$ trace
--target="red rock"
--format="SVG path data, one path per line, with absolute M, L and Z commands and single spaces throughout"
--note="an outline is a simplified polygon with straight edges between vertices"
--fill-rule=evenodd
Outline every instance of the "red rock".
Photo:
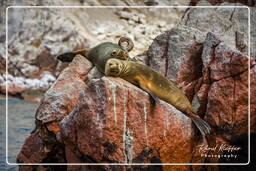
M 86 76 L 92 67 L 92 64 L 86 59 L 82 56 L 77 56 L 73 61 L 61 74 L 56 81 L 52 86 L 46 93 L 36 113 L 36 119 L 43 123 L 47 123 L 55 121 L 60 121 L 72 110 L 74 106 L 77 102 L 80 95 L 84 93 L 83 91 L 86 86 L 84 81 L 88 78 Z
M 158 104 L 154 104 L 147 93 L 135 86 L 119 78 L 105 77 L 98 73 L 85 58 L 78 56 L 60 75 L 58 79 L 46 94 L 36 114 L 37 128 L 26 141 L 18 157 L 18 162 L 25 162 L 30 160 L 37 162 L 100 163 L 160 163 L 219 162 L 219 158 L 203 158 L 197 147 L 202 144 L 212 147 L 219 144 L 233 144 L 237 138 L 247 134 L 248 122 L 248 58 L 237 51 L 231 50 L 216 37 L 210 32 L 202 45 L 193 42 L 185 47 L 186 56 L 181 55 L 176 59 L 184 59 L 176 63 L 168 62 L 167 72 L 171 74 L 168 69 L 179 65 L 177 72 L 169 76 L 177 81 L 192 101 L 193 105 L 198 109 L 198 114 L 210 124 L 213 130 L 212 134 L 208 138 L 208 144 L 200 139 L 198 130 L 193 126 L 190 119 L 170 105 L 162 101 Z M 156 59 L 152 59 L 160 54 L 162 46 L 167 46 L 166 43 L 176 40 L 178 34 L 184 35 L 188 29 L 178 29 L 168 32 L 169 36 L 164 37 L 172 40 L 161 40 L 162 44 L 154 43 L 160 48 L 150 49 L 152 66 L 161 68 L 163 61 L 158 64 Z M 100 166 L 96 167 L 82 166 L 67 166 L 66 170 L 114 170 L 130 170 L 126 167 L 120 166 Z M 256 70 L 254 61 L 251 60 L 251 93 L 255 92 L 256 83 L 255 74 Z M 202 167 L 180 166 L 166 166 L 157 168 L 168 170 L 180 170 L 198 169 Z M 255 98 L 251 97 L 251 104 L 251 123 L 255 123 Z M 135 166 L 130 169 L 156 169 L 157 166 Z M 41 155 L 37 159 L 33 160 L 29 157 L 23 157 L 30 154 L 29 149 L 34 156 Z M 37 143 L 33 146 L 33 141 L 42 143 Z M 212 154 L 221 154 L 219 151 Z M 256 130 L 254 125 L 252 131 Z
M 256 91 L 256 66 L 254 65 L 250 70 L 250 120 L 251 132 L 254 133 L 256 132 L 256 95 L 255 97 Z
M 66 148 L 73 152 L 71 155 L 77 155 L 76 158 L 82 155 L 88 157 L 83 159 L 80 158 L 80 162 L 114 162 L 118 163 L 131 162 L 136 163 L 149 162 L 152 157 L 158 158 L 159 162 L 189 162 L 191 159 L 191 142 L 194 135 L 190 119 L 169 105 L 164 102 L 156 105 L 154 111 L 151 111 L 151 105 L 147 93 L 128 83 L 120 79 L 103 77 L 102 79 L 93 80 L 88 86 L 86 92 L 87 96 L 81 98 L 78 104 L 69 116 L 64 119 L 61 123 L 61 128 L 62 138 Z M 74 150 L 75 143 L 78 149 Z M 68 155 L 67 158 L 73 158 Z M 172 143 L 167 142 L 172 141 Z
M 60 129 L 59 126 L 59 122 L 66 116 L 67 116 L 76 104 L 78 100 L 86 86 L 84 81 L 88 78 L 86 76 L 92 67 L 92 64 L 88 60 L 82 56 L 77 55 L 74 59 L 72 63 L 63 71 L 57 80 L 45 94 L 38 109 L 36 113 L 36 128 L 29 138 L 28 137 L 19 154 L 17 158 L 17 161 L 22 163 L 27 162 L 37 163 L 50 162 L 66 162 L 64 151 L 62 147 L 61 143 L 57 143 Z M 28 168 L 22 166 L 20 170 L 25 170 Z
M 95 163 L 106 162 L 129 163 L 158 162 L 156 163 L 190 162 L 192 159 L 192 151 L 197 142 L 194 142 L 195 130 L 197 130 L 192 124 L 190 119 L 170 105 L 162 101 L 154 107 L 147 93 L 122 79 L 107 77 L 87 79 L 87 74 L 91 67 L 85 58 L 78 56 L 74 60 L 61 74 L 57 80 L 47 92 L 36 114 L 37 122 L 37 128 L 26 141 L 18 157 L 18 162 L 27 162 L 32 158 L 24 158 L 24 154 L 34 153 L 41 156 L 34 159 L 33 162 L 56 162 Z M 39 147 L 35 148 L 31 139 L 36 135 L 42 142 Z M 67 166 L 68 170 L 91 169 L 86 166 Z M 109 166 L 102 166 L 101 169 L 109 170 L 115 168 L 120 169 L 125 167 Z M 172 167 L 173 168 L 180 168 L 186 170 L 186 166 Z M 155 166 L 143 167 L 146 168 L 154 168 Z M 25 166 L 20 168 L 25 171 Z M 52 154 L 57 150 L 58 154 Z
M 172 29 L 156 37 L 152 44 L 151 44 L 147 53 L 148 57 L 146 62 L 149 66 L 158 71 L 164 75 L 170 80 L 174 81 L 178 86 L 182 88 L 191 101 L 195 92 L 190 84 L 194 81 L 193 85 L 197 84 L 198 80 L 201 76 L 202 60 L 200 57 L 202 52 L 202 44 L 206 36 L 201 32 L 197 30 L 190 27 L 182 26 Z

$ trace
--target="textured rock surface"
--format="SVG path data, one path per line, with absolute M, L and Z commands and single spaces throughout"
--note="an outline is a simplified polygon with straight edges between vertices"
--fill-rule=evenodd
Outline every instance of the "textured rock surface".
M 104 163 L 112 162 L 121 163 L 146 163 L 150 162 L 165 163 L 182 162 L 186 163 L 191 161 L 193 157 L 192 152 L 194 146 L 199 145 L 194 136 L 198 134 L 190 119 L 170 105 L 162 101 L 160 104 L 154 104 L 150 99 L 147 93 L 127 82 L 117 78 L 104 77 L 100 78 L 92 78 L 88 79 L 87 74 L 92 65 L 83 57 L 77 56 L 73 62 L 62 72 L 57 80 L 46 93 L 36 114 L 36 122 L 37 128 L 26 141 L 18 157 L 18 162 L 44 162 L 49 161 L 81 163 L 91 162 Z M 81 169 L 81 167 L 68 166 L 67 170 L 77 169 Z M 104 169 L 115 168 L 108 166 L 103 166 Z M 21 170 L 26 170 L 28 167 L 21 167 Z M 177 168 L 186 169 L 187 166 Z
M 184 91 L 191 101 L 192 100 L 194 88 L 196 83 L 202 74 L 201 72 L 202 64 L 200 56 L 202 52 L 202 44 L 205 38 L 205 34 L 195 29 L 188 27 L 185 26 L 181 27 L 177 27 L 170 30 L 156 37 L 154 41 L 147 52 L 146 63 L 154 69 L 159 71 L 169 79 L 177 83 L 178 86 L 183 88 Z
M 104 77 L 97 72 L 85 58 L 77 56 L 70 66 L 64 70 L 54 84 L 47 92 L 36 114 L 36 129 L 26 141 L 18 157 L 18 162 L 57 162 L 90 163 L 95 162 L 99 163 L 118 162 L 137 163 L 148 162 L 152 163 L 193 162 L 231 162 L 229 161 L 221 161 L 217 158 L 205 158 L 201 157 L 197 147 L 203 143 L 199 138 L 197 129 L 191 124 L 191 120 L 171 106 L 162 101 L 158 104 L 154 104 L 146 92 L 119 78 Z M 187 27 L 180 27 L 171 30 L 156 38 L 148 52 L 149 56 L 144 60 L 153 67 L 165 66 L 159 59 L 159 64 L 151 65 L 152 58 L 161 58 L 161 54 L 159 49 L 163 48 L 171 54 L 178 48 L 172 48 L 174 42 L 182 47 L 183 51 L 177 54 L 176 63 L 171 62 L 173 55 L 163 61 L 168 63 L 167 72 L 171 78 L 184 88 L 191 87 L 188 94 L 199 114 L 213 127 L 213 134 L 207 138 L 210 146 L 222 143 L 235 144 L 236 140 L 242 137 L 246 138 L 248 126 L 248 57 L 238 51 L 234 51 L 221 41 L 213 33 L 203 34 L 195 30 L 189 34 Z M 97 167 L 81 166 L 68 166 L 61 169 L 74 170 L 101 169 L 105 170 L 118 169 L 124 170 L 128 168 L 121 166 L 101 166 Z M 255 62 L 251 59 L 250 66 L 252 94 L 255 90 Z M 254 124 L 251 130 L 255 134 L 255 97 L 251 97 L 251 123 Z M 158 169 L 170 170 L 177 169 L 183 170 L 204 168 L 202 167 L 180 166 L 160 167 Z M 237 160 L 247 162 L 247 152 L 244 148 Z M 157 166 L 137 166 L 133 169 L 157 169 Z M 170 73 L 169 69 L 177 66 L 177 72 Z M 31 169 L 33 167 L 21 166 L 21 170 Z M 218 168 L 204 167 L 209 170 Z M 196 35 L 201 35 L 197 40 Z M 188 72 L 190 68 L 194 72 Z M 239 142 L 236 146 L 242 146 Z
M 249 60 L 247 56 L 238 51 L 233 50 L 220 40 L 214 34 L 208 33 L 205 37 L 205 33 L 198 34 L 205 38 L 204 42 L 196 41 L 196 36 L 194 29 L 183 27 L 171 29 L 171 30 L 163 34 L 158 36 L 152 44 L 147 52 L 148 56 L 145 60 L 149 65 L 163 73 L 171 73 L 167 77 L 176 82 L 184 91 L 192 102 L 193 106 L 198 109 L 198 114 L 205 118 L 209 122 L 214 130 L 213 136 L 211 138 L 212 146 L 222 142 L 230 144 L 238 137 L 245 137 L 248 132 L 248 65 L 250 62 L 251 86 L 251 95 L 255 90 L 255 62 L 253 59 Z M 251 96 L 251 134 L 255 132 L 256 113 L 255 112 L 255 98 Z M 177 54 L 173 63 L 172 54 Z M 218 160 L 210 160 L 210 162 L 218 162 Z M 189 29 L 191 34 L 187 34 Z M 187 43 L 189 46 L 183 46 Z M 244 160 L 247 161 L 246 155 Z M 246 139 L 242 140 L 246 143 Z M 245 148 L 245 153 L 248 153 Z M 172 68 L 178 68 L 175 70 Z
M 192 8 L 187 11 L 181 23 L 184 25 L 196 28 L 201 31 L 206 32 L 212 32 L 218 36 L 227 44 L 233 49 L 237 49 L 242 52 L 246 54 L 248 53 L 248 26 L 249 28 L 248 21 L 248 9 L 246 8 Z
M 242 0 L 191 0 L 190 5 L 195 6 L 238 6 L 231 14 L 234 13 L 231 15 L 227 8 L 223 11 L 227 10 L 228 13 L 216 13 L 212 15 L 206 12 L 206 15 L 201 15 L 206 17 L 209 14 L 214 21 L 219 14 L 223 17 L 218 18 L 214 25 L 219 25 L 217 30 L 212 30 L 215 34 L 222 35 L 223 39 L 228 41 L 227 44 L 231 43 L 230 46 L 244 52 L 248 50 L 248 39 L 247 34 L 248 27 L 244 27 L 245 25 L 240 23 L 248 23 L 248 17 L 244 17 L 248 15 L 248 9 L 246 8 L 242 10 L 239 9 L 239 6 L 245 6 L 243 5 L 249 6 L 250 14 L 250 48 L 250 55 L 256 59 L 256 49 L 254 48 L 256 45 L 256 30 L 254 29 L 256 26 L 256 6 L 255 1 L 247 0 L 246 1 Z M 198 26 L 194 25 L 193 27 L 200 29 L 201 31 L 206 29 L 209 31 L 212 27 L 212 25 L 206 25 L 202 27 L 205 23 L 206 18 L 201 19 L 197 21 L 197 19 L 193 17 L 194 14 L 200 16 L 198 12 L 201 10 L 193 9 L 188 10 L 182 22 L 191 21 L 198 24 Z M 224 33 L 219 32 L 219 28 L 223 29 L 231 20 L 235 24 L 227 28 L 229 29 L 223 32 Z M 246 28 L 246 32 L 242 31 Z M 190 18 L 190 12 L 192 15 Z M 229 18 L 228 14 L 229 12 Z

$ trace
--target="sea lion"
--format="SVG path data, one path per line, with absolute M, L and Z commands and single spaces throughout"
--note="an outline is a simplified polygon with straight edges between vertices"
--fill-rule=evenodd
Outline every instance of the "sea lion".
M 163 100 L 172 105 L 183 113 L 190 117 L 200 131 L 202 135 L 210 134 L 211 129 L 209 125 L 197 115 L 191 104 L 185 94 L 175 84 L 175 83 L 167 79 L 161 74 L 154 70 L 148 66 L 143 64 L 131 61 L 124 61 L 116 59 L 109 59 L 106 64 L 105 71 L 105 76 L 110 76 L 119 77 L 141 88 L 150 94 L 155 100 L 159 99 Z
M 105 69 L 105 65 L 108 59 L 113 58 L 122 59 L 120 60 L 125 60 L 129 59 L 129 57 L 128 52 L 132 50 L 134 45 L 131 39 L 126 37 L 121 37 L 118 42 L 118 44 L 117 44 L 110 42 L 105 42 L 100 44 L 89 50 L 90 49 L 84 49 L 76 51 L 64 53 L 56 57 L 61 61 L 64 62 L 71 62 L 75 56 L 75 55 L 79 54 L 85 57 L 95 65 L 100 72 L 104 73 Z M 127 42 L 127 46 L 122 45 Z

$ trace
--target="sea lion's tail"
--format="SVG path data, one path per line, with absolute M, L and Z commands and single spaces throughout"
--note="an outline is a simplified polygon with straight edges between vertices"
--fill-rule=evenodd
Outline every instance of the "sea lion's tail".
M 197 115 L 195 114 L 191 114 L 193 115 L 190 115 L 192 120 L 196 126 L 200 131 L 203 136 L 207 134 L 210 134 L 211 130 L 211 128 L 208 123 L 207 123 Z
M 126 37 L 121 37 L 118 42 L 118 44 L 121 48 L 122 49 L 126 51 L 127 52 L 129 52 L 133 49 L 134 45 L 134 44 L 130 38 Z M 127 43 L 127 46 L 123 46 L 123 43 Z
M 79 54 L 85 57 L 86 57 L 89 50 L 87 49 L 84 49 L 80 50 L 69 52 L 64 53 L 57 56 L 57 59 L 63 62 L 71 62 L 75 56 Z

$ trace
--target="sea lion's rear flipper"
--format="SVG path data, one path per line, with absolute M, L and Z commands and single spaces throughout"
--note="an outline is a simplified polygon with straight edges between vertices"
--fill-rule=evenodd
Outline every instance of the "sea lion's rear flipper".
M 86 57 L 89 50 L 90 49 L 84 49 L 80 50 L 69 52 L 64 53 L 57 56 L 57 59 L 63 62 L 71 62 L 75 56 L 79 54 L 85 57 Z
M 129 52 L 133 49 L 134 45 L 134 44 L 130 38 L 126 37 L 121 37 L 118 42 L 118 44 L 121 48 L 122 49 L 126 51 L 127 52 Z M 125 45 L 124 47 L 123 43 L 127 43 L 126 47 Z
M 57 59 L 63 62 L 71 62 L 75 56 L 76 54 L 72 52 L 67 52 L 62 54 L 61 54 L 57 56 Z
M 210 134 L 211 130 L 211 128 L 208 123 L 207 123 L 197 115 L 195 114 L 191 114 L 193 115 L 190 115 L 192 120 L 196 126 L 200 131 L 202 135 Z

